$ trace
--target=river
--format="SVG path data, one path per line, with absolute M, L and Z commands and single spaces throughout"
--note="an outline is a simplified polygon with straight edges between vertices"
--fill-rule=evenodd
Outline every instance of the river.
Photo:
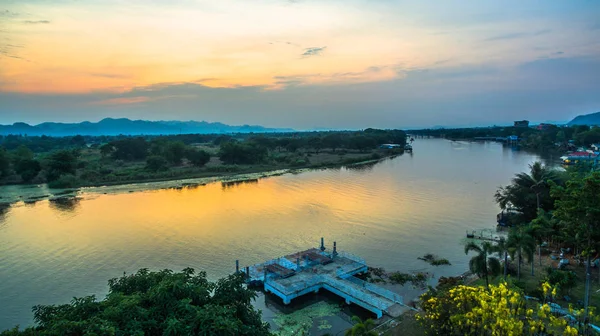
M 525 170 L 539 156 L 493 143 L 454 142 L 438 139 L 416 139 L 413 154 L 407 154 L 372 165 L 350 168 L 316 170 L 261 179 L 256 182 L 226 185 L 217 182 L 194 188 L 110 193 L 83 191 L 77 201 L 58 203 L 45 200 L 30 204 L 16 203 L 0 212 L 0 330 L 18 325 L 25 326 L 32 324 L 31 307 L 36 304 L 67 303 L 72 297 L 95 294 L 101 298 L 107 292 L 107 280 L 142 268 L 179 270 L 190 267 L 206 271 L 213 280 L 231 273 L 238 258 L 241 265 L 251 264 L 318 245 L 321 236 L 329 247 L 336 240 L 338 248 L 361 256 L 371 265 L 391 270 L 434 272 L 436 276 L 461 274 L 468 268 L 468 259 L 461 244 L 466 230 L 494 228 L 497 209 L 493 196 L 497 187 L 508 183 L 514 174 Z M 450 260 L 451 266 L 432 267 L 416 258 L 426 253 L 433 253 Z

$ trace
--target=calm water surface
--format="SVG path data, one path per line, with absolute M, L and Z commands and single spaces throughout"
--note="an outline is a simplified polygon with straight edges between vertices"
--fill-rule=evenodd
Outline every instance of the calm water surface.
M 339 248 L 362 256 L 371 265 L 399 271 L 434 271 L 436 276 L 461 274 L 469 267 L 461 243 L 467 229 L 494 228 L 497 209 L 493 199 L 494 190 L 539 157 L 532 154 L 503 147 L 495 143 L 474 143 L 418 139 L 414 144 L 414 154 L 408 154 L 370 166 L 351 169 L 332 169 L 280 176 L 228 187 L 215 183 L 193 189 L 148 191 L 107 195 L 91 192 L 83 193 L 80 200 L 65 204 L 43 201 L 32 204 L 18 203 L 0 213 L 0 331 L 18 324 L 25 326 L 32 323 L 31 307 L 36 304 L 67 303 L 72 297 L 95 294 L 101 297 L 106 294 L 108 279 L 143 268 L 180 270 L 187 267 L 205 270 L 213 280 L 233 272 L 236 258 L 244 266 L 317 245 L 322 235 L 330 245 L 335 239 Z M 453 265 L 434 269 L 416 258 L 425 253 L 434 253 L 449 259 Z

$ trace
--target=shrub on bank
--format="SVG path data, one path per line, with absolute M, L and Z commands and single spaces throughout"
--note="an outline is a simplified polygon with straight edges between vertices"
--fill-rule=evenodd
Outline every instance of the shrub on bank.
M 80 178 L 79 180 L 76 176 L 68 174 L 70 175 L 63 175 L 56 180 L 49 182 L 48 185 L 49 188 L 57 189 L 72 188 L 76 187 L 82 184 Z

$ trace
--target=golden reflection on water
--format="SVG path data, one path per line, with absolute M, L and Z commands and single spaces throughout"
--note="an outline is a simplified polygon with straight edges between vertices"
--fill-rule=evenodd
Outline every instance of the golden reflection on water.
M 194 188 L 160 190 L 107 195 L 86 192 L 78 200 L 58 202 L 41 201 L 34 204 L 18 204 L 0 212 L 0 294 L 3 298 L 0 308 L 0 329 L 31 322 L 30 308 L 33 304 L 66 302 L 73 296 L 105 293 L 107 279 L 144 267 L 180 269 L 190 267 L 207 271 L 210 278 L 215 279 L 231 272 L 237 258 L 243 266 L 314 246 L 324 237 L 329 248 L 335 239 L 339 248 L 363 256 L 371 265 L 406 271 L 429 267 L 416 258 L 424 253 L 436 253 L 450 260 L 453 265 L 435 269 L 437 275 L 449 275 L 464 271 L 467 260 L 460 244 L 466 230 L 493 225 L 497 208 L 493 201 L 493 190 L 534 159 L 531 155 L 503 156 L 498 147 L 482 146 L 438 151 L 445 142 L 424 141 L 415 146 L 417 154 L 398 158 L 364 169 L 334 169 L 261 179 L 257 182 L 232 185 L 214 183 Z M 486 160 L 489 165 L 471 165 L 475 161 Z

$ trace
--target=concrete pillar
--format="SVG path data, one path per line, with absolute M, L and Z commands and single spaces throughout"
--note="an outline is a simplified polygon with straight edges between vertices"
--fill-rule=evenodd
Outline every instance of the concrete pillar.
M 285 305 L 286 305 L 290 304 L 291 300 L 289 298 L 285 298 L 283 301 Z
M 337 248 L 336 243 L 334 240 L 333 247 L 333 256 L 337 256 L 338 252 L 337 254 Z
M 350 303 L 352 302 L 348 299 L 345 299 L 345 303 L 348 305 L 352 304 Z
M 239 273 L 239 260 L 236 260 L 235 264 L 236 262 L 236 273 Z
M 321 238 L 321 243 L 320 250 L 323 251 L 325 250 L 324 242 L 324 238 L 322 236 Z

